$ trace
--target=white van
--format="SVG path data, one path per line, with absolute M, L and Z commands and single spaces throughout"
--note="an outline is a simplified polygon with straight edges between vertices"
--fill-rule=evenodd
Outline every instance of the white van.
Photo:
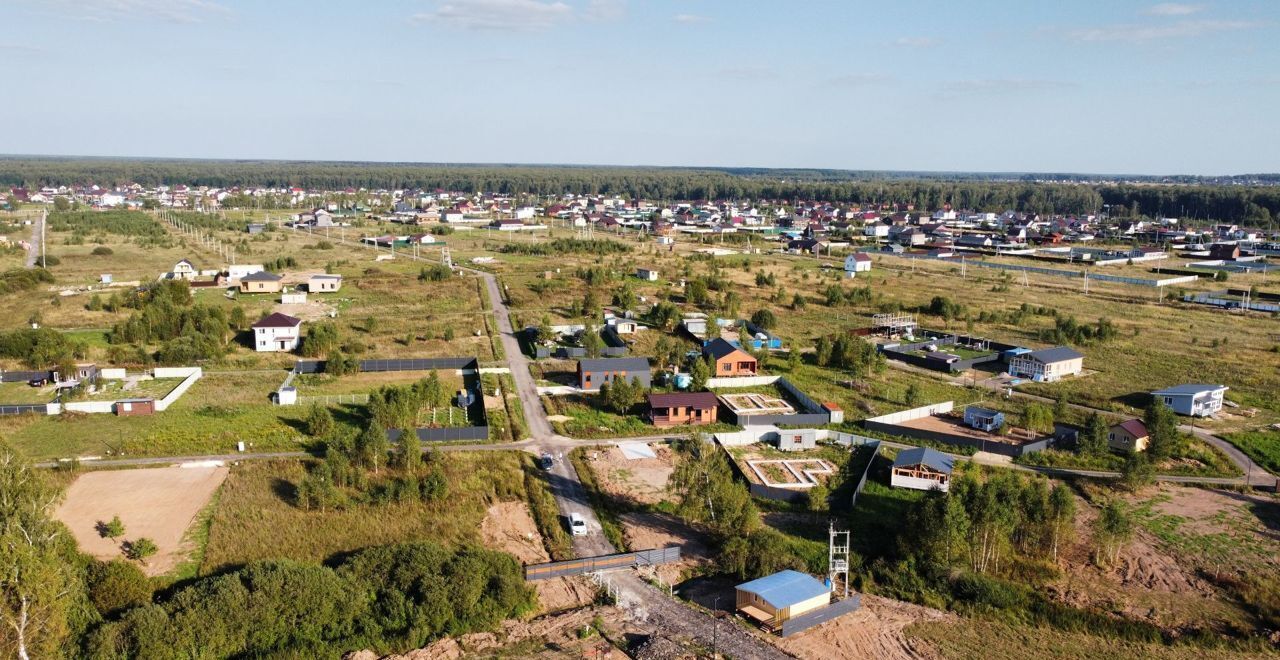
M 585 536 L 587 533 L 587 527 L 585 519 L 579 514 L 575 512 L 576 513 L 570 513 L 568 517 L 570 530 L 573 536 Z

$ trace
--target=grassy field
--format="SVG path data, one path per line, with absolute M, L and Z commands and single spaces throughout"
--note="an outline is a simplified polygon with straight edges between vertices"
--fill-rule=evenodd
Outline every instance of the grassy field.
M 1201 647 L 1131 642 L 1094 636 L 1085 631 L 1069 632 L 1043 627 L 1030 627 L 980 619 L 965 618 L 954 622 L 918 623 L 906 628 L 906 637 L 926 641 L 947 658 L 988 658 L 994 660 L 1046 660 L 1063 658 L 1085 660 L 1104 657 L 1118 659 L 1211 660 L 1246 657 L 1237 652 L 1212 650 Z
M 1257 431 L 1236 433 L 1226 436 L 1226 439 L 1242 451 L 1261 467 L 1273 473 L 1280 473 L 1280 432 L 1272 430 L 1273 431 Z
M 478 452 L 465 454 L 446 454 L 440 457 L 448 485 L 447 496 L 432 502 L 357 505 L 343 510 L 304 510 L 294 505 L 294 491 L 305 473 L 305 463 L 294 461 L 246 463 L 235 467 L 223 486 L 212 518 L 200 573 L 207 574 L 258 559 L 283 558 L 320 563 L 337 554 L 371 546 L 425 540 L 446 544 L 479 541 L 478 529 L 488 507 L 493 502 L 523 499 L 525 492 L 523 470 L 528 459 L 517 453 Z
M 33 387 L 24 382 L 15 382 L 11 383 L 0 383 L 0 403 L 7 404 L 36 404 L 53 402 L 55 396 L 54 386 L 49 386 Z
M 374 262 L 375 252 L 354 243 L 361 230 L 349 228 L 349 242 L 280 230 L 251 238 L 240 230 L 216 229 L 211 236 L 236 250 L 236 263 L 262 263 L 281 258 L 292 258 L 296 265 L 285 268 L 286 284 L 304 279 L 307 273 L 333 272 L 345 276 L 344 287 L 337 293 L 311 297 L 303 313 L 288 309 L 308 322 L 334 314 L 350 353 L 367 356 L 429 357 L 475 355 L 486 361 L 495 357 L 478 294 L 478 279 L 462 276 L 441 282 L 419 282 L 416 277 L 423 264 L 439 259 L 438 252 L 424 254 L 422 263 L 402 256 L 393 261 Z M 94 294 L 107 298 L 136 284 L 154 281 L 181 259 L 189 259 L 201 270 L 224 268 L 227 262 L 217 249 L 160 222 L 160 237 L 123 235 L 101 231 L 49 231 L 48 252 L 61 261 L 50 268 L 56 284 L 0 299 L 0 313 L 16 325 L 38 316 L 44 325 L 73 332 L 91 348 L 87 359 L 104 362 L 106 345 L 103 331 L 128 316 L 129 309 L 112 313 L 85 309 Z M 195 291 L 197 301 L 225 307 L 241 306 L 250 320 L 282 308 L 278 295 L 244 295 L 229 299 L 219 287 Z M 242 368 L 287 365 L 291 357 L 253 352 L 243 336 L 234 350 L 219 363 Z M 105 288 L 98 284 L 101 274 L 110 274 L 122 288 Z M 96 248 L 110 249 L 110 254 L 94 255 Z M 54 295 L 59 289 L 73 295 Z

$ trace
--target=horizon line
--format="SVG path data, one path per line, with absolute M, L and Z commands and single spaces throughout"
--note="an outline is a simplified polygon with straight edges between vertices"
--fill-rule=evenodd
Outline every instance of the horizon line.
M 732 170 L 752 170 L 766 172 L 798 171 L 933 176 L 1020 176 L 1073 177 L 1111 179 L 1142 178 L 1146 179 L 1175 178 L 1205 179 L 1280 178 L 1280 172 L 1252 172 L 1228 174 L 1128 173 L 1107 173 L 1063 170 L 1059 171 L 1005 170 L 943 170 L 881 169 L 799 166 L 713 165 L 663 165 L 641 164 L 528 162 L 510 161 L 506 162 L 460 161 L 451 162 L 435 161 L 333 159 L 240 157 L 103 155 L 83 154 L 0 154 L 0 162 L 22 159 L 51 160 L 73 160 L 77 159 L 132 162 L 165 161 L 224 163 L 282 163 L 367 165 L 376 166 L 399 165 L 426 167 L 515 167 L 584 169 L 588 168 L 714 171 L 732 174 Z

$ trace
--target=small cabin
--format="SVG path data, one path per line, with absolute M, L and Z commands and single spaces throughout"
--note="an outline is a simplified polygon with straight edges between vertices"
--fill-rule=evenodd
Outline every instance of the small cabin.
M 972 428 L 988 432 L 994 432 L 1000 429 L 1003 425 L 1005 421 L 1005 417 L 1003 413 L 993 410 L 977 406 L 969 406 L 965 408 L 964 417 L 964 421 L 966 425 Z
M 741 584 L 736 587 L 736 610 L 747 617 L 768 628 L 776 628 L 786 621 L 831 604 L 831 591 L 825 584 L 812 576 L 792 570 L 784 570 L 777 573 Z

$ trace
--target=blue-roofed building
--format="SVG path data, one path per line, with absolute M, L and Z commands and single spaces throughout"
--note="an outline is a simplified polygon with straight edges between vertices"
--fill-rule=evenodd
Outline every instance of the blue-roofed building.
M 1152 396 L 1180 415 L 1204 417 L 1211 416 L 1221 410 L 1223 403 L 1224 395 L 1228 388 L 1224 385 L 1198 384 L 1183 384 L 1152 392 Z
M 809 575 L 793 570 L 785 570 L 736 586 L 736 609 L 759 623 L 770 626 L 776 626 L 787 620 L 831 604 L 831 590 L 821 581 Z
M 953 459 L 948 455 L 928 447 L 919 447 L 899 451 L 891 469 L 890 486 L 921 490 L 940 490 L 944 492 L 949 491 L 949 484 L 954 465 Z
M 972 428 L 988 432 L 995 432 L 1004 424 L 1005 420 L 1004 414 L 998 411 L 972 405 L 966 407 L 964 414 L 964 423 Z

